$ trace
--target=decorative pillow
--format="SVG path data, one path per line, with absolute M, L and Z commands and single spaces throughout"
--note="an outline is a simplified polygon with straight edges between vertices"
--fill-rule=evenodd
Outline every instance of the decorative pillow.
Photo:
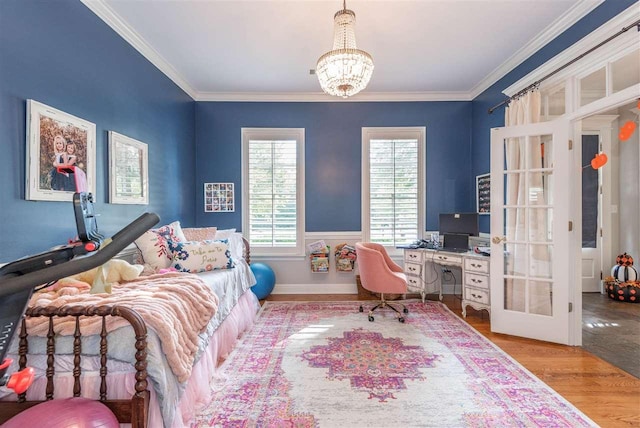
M 200 228 L 182 228 L 186 241 L 197 241 L 212 240 L 216 239 L 216 235 L 217 227 L 204 227 Z
M 230 252 L 228 239 L 222 240 L 189 241 L 185 242 L 169 242 L 169 246 L 173 254 L 173 259 L 170 265 L 177 270 L 184 272 L 196 273 L 210 271 L 220 269 L 229 269 L 236 266 Z
M 224 229 L 220 230 L 220 229 L 216 231 L 215 238 L 216 240 L 229 239 L 235 232 L 236 234 L 236 230 L 237 229 L 234 228 L 230 229 Z
M 160 269 L 167 268 L 171 265 L 173 255 L 168 246 L 168 241 L 179 242 L 184 242 L 186 239 L 181 228 L 178 220 L 172 223 L 156 229 L 152 229 L 146 232 L 134 242 L 140 251 L 145 265 L 149 266 L 155 271 Z

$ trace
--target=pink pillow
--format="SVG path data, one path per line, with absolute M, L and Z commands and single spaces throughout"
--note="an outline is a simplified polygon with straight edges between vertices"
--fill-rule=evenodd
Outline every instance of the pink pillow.
M 216 234 L 217 230 L 217 227 L 203 227 L 201 228 L 186 228 L 182 229 L 185 237 L 187 241 L 200 241 L 211 240 L 215 239 Z

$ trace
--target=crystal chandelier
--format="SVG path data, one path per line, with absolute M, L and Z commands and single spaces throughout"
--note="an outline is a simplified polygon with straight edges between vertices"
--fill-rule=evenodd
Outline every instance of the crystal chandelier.
M 323 91 L 328 94 L 345 98 L 356 94 L 365 88 L 370 81 L 374 67 L 372 58 L 367 52 L 357 49 L 355 37 L 355 12 L 346 9 L 346 0 L 343 0 L 343 9 L 338 11 L 334 16 L 334 40 L 333 49 L 320 57 L 316 66 L 316 73 Z

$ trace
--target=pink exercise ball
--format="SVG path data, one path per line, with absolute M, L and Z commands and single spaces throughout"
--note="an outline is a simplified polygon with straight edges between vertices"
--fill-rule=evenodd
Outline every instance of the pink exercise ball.
M 79 397 L 51 400 L 34 406 L 18 414 L 6 422 L 2 427 L 3 428 L 45 427 L 50 428 L 118 428 L 119 424 L 116 416 L 112 413 L 108 407 L 98 401 L 91 400 Z

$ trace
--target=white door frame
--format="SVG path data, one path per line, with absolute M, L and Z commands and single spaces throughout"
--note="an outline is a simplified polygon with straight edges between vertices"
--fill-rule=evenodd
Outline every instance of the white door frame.
M 596 115 L 632 102 L 640 97 L 640 84 L 637 84 L 584 106 L 571 113 L 567 114 L 567 119 L 574 123 L 574 136 L 580 136 L 581 128 L 580 121 L 588 117 Z M 573 310 L 569 318 L 571 325 L 569 330 L 570 336 L 569 345 L 582 346 L 582 292 L 580 272 L 581 264 L 581 239 L 574 238 L 570 245 L 574 255 L 573 268 L 574 275 L 571 282 L 574 286 L 570 288 L 569 301 L 573 302 Z M 580 231 L 582 227 L 581 214 L 582 186 L 574 186 L 572 203 L 573 211 L 570 215 L 574 220 L 574 228 Z M 574 145 L 578 150 L 573 158 L 574 162 L 571 166 L 574 172 L 573 181 L 581 180 L 581 145 Z M 609 199 L 612 194 L 607 191 Z M 605 165 L 604 168 L 611 167 L 611 165 Z M 574 137 L 574 141 L 578 140 Z
M 607 167 L 600 169 L 599 208 L 599 218 L 598 223 L 601 230 L 598 247 L 600 258 L 600 266 L 603 277 L 608 275 L 608 267 L 613 265 L 614 256 L 612 253 L 612 244 L 613 240 L 612 229 L 612 215 L 617 215 L 612 209 L 611 201 L 612 199 L 612 192 L 617 190 L 614 185 L 612 170 L 617 169 L 617 160 L 614 155 L 612 141 L 616 137 L 618 130 L 618 115 L 597 115 L 588 117 L 581 121 L 581 135 L 599 135 L 600 150 L 608 155 L 609 161 Z M 600 287 L 597 291 L 603 292 L 601 280 Z

